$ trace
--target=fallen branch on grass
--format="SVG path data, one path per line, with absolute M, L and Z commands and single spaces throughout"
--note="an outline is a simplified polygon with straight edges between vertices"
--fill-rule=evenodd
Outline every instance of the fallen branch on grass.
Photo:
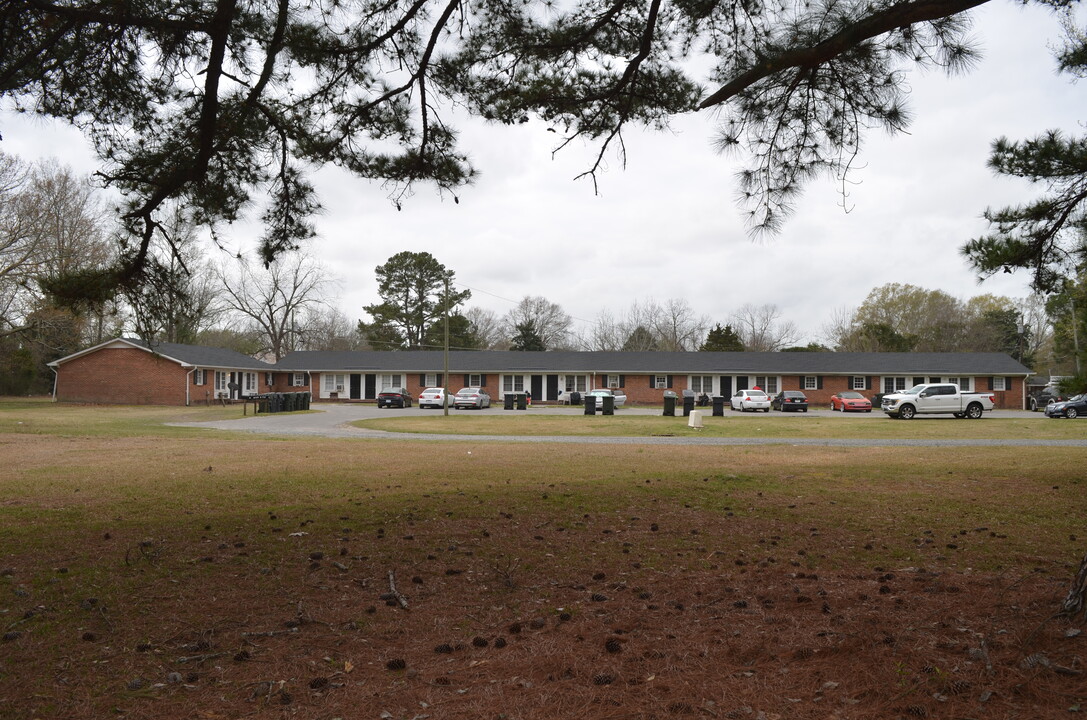
M 408 601 L 406 597 L 396 589 L 394 571 L 390 570 L 388 574 L 390 591 L 388 594 L 399 603 L 402 608 L 408 609 Z

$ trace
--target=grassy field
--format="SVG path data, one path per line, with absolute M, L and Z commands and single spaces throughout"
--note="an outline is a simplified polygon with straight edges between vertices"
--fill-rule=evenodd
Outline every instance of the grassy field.
M 1046 620 L 1066 590 L 1085 547 L 1087 500 L 1083 448 L 940 448 L 728 447 L 466 443 L 452 448 L 423 441 L 284 439 L 164 426 L 163 422 L 240 417 L 240 408 L 103 408 L 0 401 L 0 551 L 0 718 L 227 717 L 270 713 L 304 717 L 498 717 L 638 717 L 757 712 L 795 718 L 976 717 L 1056 717 L 1087 697 L 1080 661 L 1085 642 Z M 1076 423 L 1017 420 L 877 422 L 808 418 L 725 417 L 716 432 L 839 432 L 988 433 L 979 437 L 1059 437 Z M 665 434 L 664 418 L 496 417 L 513 434 L 583 433 L 588 421 L 601 434 Z M 380 427 L 432 432 L 497 432 L 488 417 L 381 419 Z M 1023 670 L 1024 658 L 1039 653 L 1072 674 Z M 390 573 L 411 603 L 409 611 L 385 605 Z M 969 654 L 980 643 L 990 654 L 989 667 Z
M 515 413 L 504 415 L 477 416 L 464 413 L 446 416 L 421 413 L 417 416 L 368 419 L 352 423 L 359 427 L 406 433 L 485 435 L 542 435 L 640 437 L 669 436 L 686 437 L 804 438 L 861 439 L 941 439 L 952 438 L 975 439 L 1082 439 L 1087 432 L 1087 421 L 1052 420 L 1040 416 L 1012 418 L 989 414 L 980 420 L 959 420 L 949 416 L 922 417 L 910 421 L 892 420 L 881 413 L 824 417 L 801 414 L 727 414 L 722 417 L 704 416 L 702 430 L 688 427 L 687 418 L 637 415 L 594 416 Z

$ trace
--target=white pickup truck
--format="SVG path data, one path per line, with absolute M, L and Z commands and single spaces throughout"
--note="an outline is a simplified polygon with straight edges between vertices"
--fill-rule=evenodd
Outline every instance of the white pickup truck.
M 958 385 L 949 383 L 920 384 L 902 392 L 884 395 L 881 402 L 881 410 L 893 418 L 911 419 L 918 414 L 952 414 L 958 418 L 978 419 L 982 417 L 983 412 L 992 410 L 994 406 L 994 397 L 991 393 L 962 392 Z

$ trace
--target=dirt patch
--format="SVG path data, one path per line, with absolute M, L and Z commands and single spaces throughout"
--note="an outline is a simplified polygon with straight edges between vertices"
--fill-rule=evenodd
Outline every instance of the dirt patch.
M 728 530 L 717 515 L 663 508 L 654 518 L 576 517 L 567 522 L 497 512 L 483 520 L 405 515 L 375 528 L 297 510 L 226 528 L 207 524 L 199 534 L 73 538 L 69 548 L 51 557 L 13 552 L 0 580 L 4 640 L 0 646 L 0 707 L 4 718 L 226 718 L 253 717 L 345 718 L 752 718 L 1060 718 L 1087 700 L 1087 640 L 1079 625 L 1051 618 L 1068 588 L 1073 573 L 1029 572 L 1013 577 L 908 566 L 859 566 L 825 570 L 820 557 L 842 541 L 838 535 L 804 532 L 802 544 L 773 535 L 773 527 L 745 526 L 747 540 L 766 531 L 763 554 L 730 550 Z M 407 607 L 391 591 L 389 571 Z

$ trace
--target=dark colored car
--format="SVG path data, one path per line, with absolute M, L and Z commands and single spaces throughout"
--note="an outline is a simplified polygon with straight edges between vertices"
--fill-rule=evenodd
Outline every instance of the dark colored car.
M 389 387 L 384 389 L 377 395 L 377 406 L 379 409 L 385 407 L 397 407 L 402 408 L 411 407 L 413 398 L 404 387 Z
M 1087 394 L 1080 394 L 1067 400 L 1054 402 L 1046 406 L 1045 411 L 1046 416 L 1052 418 L 1067 418 L 1071 419 L 1087 416 Z
M 1065 397 L 1061 395 L 1056 385 L 1048 385 L 1043 388 L 1031 394 L 1028 398 L 1028 409 L 1033 412 L 1039 410 L 1045 410 L 1050 403 L 1064 401 Z
M 799 391 L 781 391 L 771 401 L 771 407 L 776 410 L 784 412 L 793 411 L 808 412 L 808 402 L 804 393 Z

